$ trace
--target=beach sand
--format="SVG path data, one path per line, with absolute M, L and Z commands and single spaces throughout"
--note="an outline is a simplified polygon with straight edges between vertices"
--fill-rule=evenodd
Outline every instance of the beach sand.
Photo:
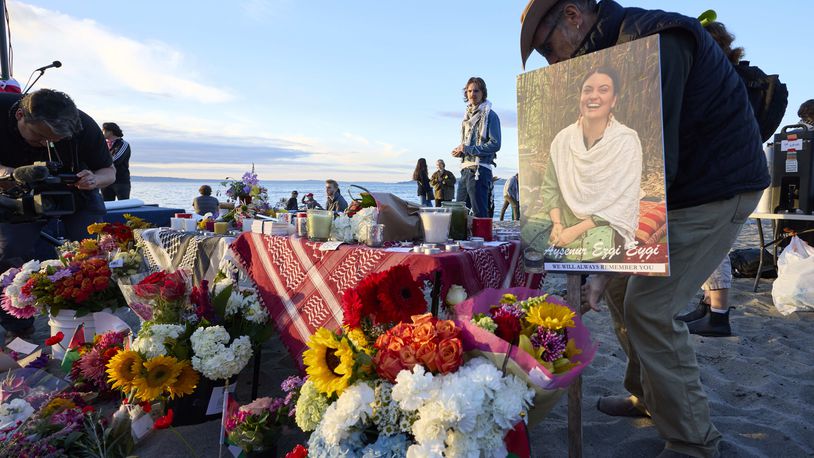
M 710 401 L 712 420 L 723 435 L 721 457 L 814 457 L 814 313 L 798 313 L 785 317 L 780 315 L 773 306 L 771 296 L 771 280 L 763 280 L 757 293 L 752 292 L 753 279 L 735 279 L 729 300 L 735 308 L 730 314 L 734 336 L 725 338 L 692 337 L 701 371 L 701 378 Z M 624 393 L 622 382 L 626 359 L 613 333 L 608 311 L 587 314 L 584 319 L 599 347 L 595 360 L 583 373 L 583 448 L 585 457 L 653 457 L 663 449 L 663 443 L 650 419 L 613 418 L 598 412 L 595 407 L 599 396 Z M 138 445 L 135 454 L 142 457 L 179 457 L 194 456 L 178 436 L 182 436 L 199 457 L 218 457 L 219 421 L 211 421 L 204 424 L 154 432 Z M 534 457 L 564 457 L 568 455 L 567 416 L 567 396 L 559 404 L 543 422 L 530 430 Z M 263 348 L 259 396 L 278 395 L 280 382 L 286 377 L 297 373 L 294 363 L 275 336 Z M 306 435 L 293 431 L 285 431 L 280 438 L 279 457 L 306 439 Z M 750 220 L 733 248 L 755 247 L 757 243 L 756 225 Z M 238 398 L 241 403 L 250 402 L 251 362 L 238 380 Z M 551 275 L 546 282 L 553 289 L 564 290 L 564 277 Z M 48 337 L 46 320 L 40 318 L 37 323 L 37 338 Z M 688 310 L 698 303 L 699 295 L 688 304 Z M 231 456 L 224 448 L 224 456 Z

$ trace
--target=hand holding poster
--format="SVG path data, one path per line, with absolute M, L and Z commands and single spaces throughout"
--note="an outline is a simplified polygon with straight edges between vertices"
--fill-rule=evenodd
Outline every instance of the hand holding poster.
M 526 208 L 521 220 L 525 262 L 528 270 L 564 271 L 622 272 L 634 274 L 669 275 L 668 258 L 658 36 L 652 36 L 549 66 L 518 76 L 518 116 L 520 163 L 520 194 Z

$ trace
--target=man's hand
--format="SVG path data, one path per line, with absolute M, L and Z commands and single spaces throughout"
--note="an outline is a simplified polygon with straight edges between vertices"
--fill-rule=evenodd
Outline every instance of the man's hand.
M 459 146 L 452 150 L 452 156 L 455 157 L 462 157 L 464 153 L 464 149 L 463 145 L 459 145 Z
M 586 284 L 581 287 L 581 296 L 582 300 L 581 309 L 583 313 L 592 310 L 598 312 L 602 310 L 599 307 L 599 302 L 612 276 L 608 274 L 598 274 L 594 275 L 590 275 L 587 279 Z
M 88 170 L 83 170 L 77 173 L 77 177 L 79 180 L 73 185 L 77 188 L 83 190 L 93 190 L 98 188 L 98 183 L 96 175 L 92 172 Z

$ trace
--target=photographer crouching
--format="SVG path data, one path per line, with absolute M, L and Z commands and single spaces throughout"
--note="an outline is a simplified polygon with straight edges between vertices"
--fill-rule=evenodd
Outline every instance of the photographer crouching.
M 99 127 L 91 117 L 79 110 L 67 94 L 49 89 L 42 89 L 23 96 L 16 94 L 0 94 L 0 178 L 12 185 L 26 181 L 36 182 L 46 179 L 39 173 L 28 173 L 32 167 L 23 168 L 14 173 L 15 169 L 44 162 L 56 177 L 58 184 L 73 202 L 67 205 L 69 214 L 60 214 L 67 238 L 75 241 L 88 237 L 87 226 L 100 221 L 105 213 L 105 206 L 99 190 L 115 182 L 115 169 L 103 135 Z M 0 219 L 0 273 L 11 267 L 17 267 L 34 258 L 41 231 L 47 223 L 47 214 L 40 217 L 16 219 L 14 223 L 4 217 Z M 25 336 L 33 332 L 33 319 L 17 319 L 0 309 L 0 323 L 6 330 L 7 339 L 14 336 Z M 22 183 L 26 187 L 32 183 Z

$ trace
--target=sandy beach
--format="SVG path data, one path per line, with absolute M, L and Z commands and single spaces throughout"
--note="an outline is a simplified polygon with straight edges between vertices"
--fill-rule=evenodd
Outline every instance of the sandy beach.
M 702 381 L 708 394 L 713 421 L 724 437 L 721 447 L 722 457 L 795 457 L 814 456 L 814 354 L 814 313 L 796 313 L 787 317 L 780 315 L 771 302 L 771 280 L 763 280 L 757 293 L 752 292 L 752 279 L 735 279 L 731 291 L 731 320 L 734 336 L 725 338 L 708 338 L 692 336 L 701 370 Z M 610 418 L 595 409 L 599 396 L 623 393 L 622 381 L 625 365 L 625 357 L 612 331 L 609 313 L 588 313 L 584 319 L 599 347 L 595 360 L 583 375 L 583 444 L 585 457 L 653 457 L 663 449 L 663 443 L 650 419 Z M 212 421 L 204 424 L 154 432 L 138 445 L 135 454 L 142 457 L 218 457 L 219 422 Z M 564 397 L 546 419 L 531 430 L 534 457 L 564 457 L 568 454 L 567 419 L 567 401 Z M 297 372 L 293 361 L 275 336 L 263 348 L 259 395 L 275 395 L 282 379 Z M 756 225 L 750 220 L 733 248 L 755 247 L 757 239 Z M 250 402 L 251 362 L 239 377 L 238 398 L 241 403 Z M 280 456 L 307 437 L 292 430 L 284 433 L 280 439 Z M 545 282 L 553 290 L 564 290 L 564 276 L 550 275 Z M 37 322 L 37 340 L 48 337 L 47 320 L 41 317 Z M 183 443 L 179 436 L 183 436 L 195 454 Z M 688 309 L 700 298 L 700 291 Z M 231 456 L 224 448 L 224 456 Z

